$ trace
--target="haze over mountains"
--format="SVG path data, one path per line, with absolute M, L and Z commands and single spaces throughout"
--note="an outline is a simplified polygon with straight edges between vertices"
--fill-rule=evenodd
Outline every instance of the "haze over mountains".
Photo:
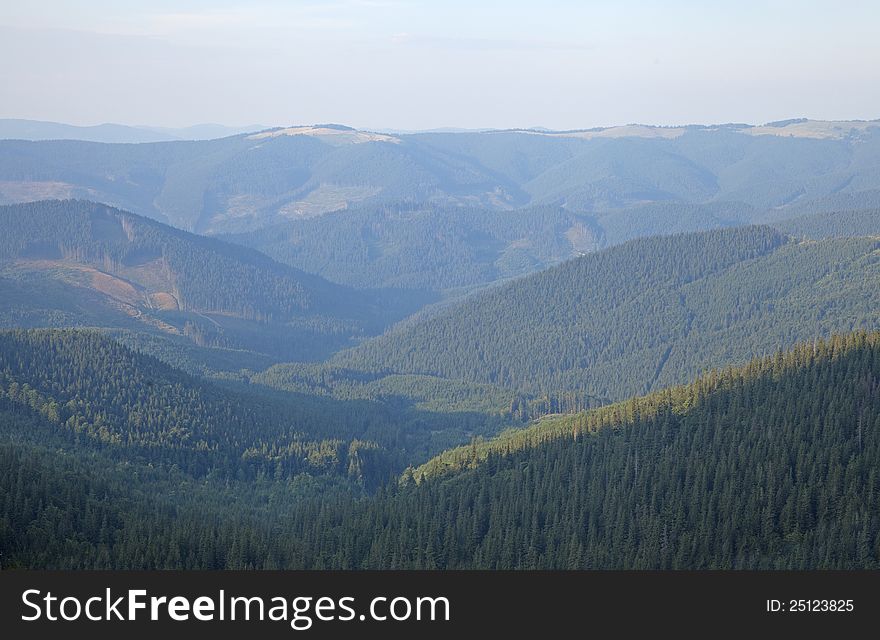
M 464 133 L 378 134 L 335 125 L 293 127 L 206 141 L 107 146 L 79 141 L 0 141 L 0 197 L 5 202 L 74 197 L 98 200 L 199 233 L 245 232 L 353 207 L 409 202 L 478 207 L 501 210 L 548 204 L 589 216 L 611 243 L 634 232 L 643 235 L 662 229 L 685 230 L 758 221 L 815 200 L 864 197 L 876 206 L 876 194 L 864 195 L 877 187 L 880 140 L 878 122 L 827 122 L 794 120 L 757 127 L 742 125 L 671 127 L 632 126 L 573 132 L 503 131 Z M 661 210 L 670 203 L 697 206 L 683 221 Z M 637 211 L 645 205 L 662 207 L 660 211 Z

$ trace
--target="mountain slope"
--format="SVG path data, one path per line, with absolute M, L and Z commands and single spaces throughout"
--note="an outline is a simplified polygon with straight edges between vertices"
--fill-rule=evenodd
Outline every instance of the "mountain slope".
M 0 202 L 16 202 L 56 197 L 77 197 L 104 202 L 196 232 L 236 232 L 337 210 L 367 200 L 378 203 L 405 200 L 428 201 L 439 195 L 457 201 L 488 201 L 499 185 L 485 170 L 466 159 L 444 157 L 414 143 L 387 136 L 356 135 L 346 128 L 306 129 L 299 128 L 195 142 L 173 142 L 144 145 L 109 145 L 72 141 L 0 141 Z
M 497 384 L 536 393 L 576 392 L 575 408 L 587 397 L 615 400 L 685 381 L 709 367 L 738 363 L 802 340 L 835 332 L 880 326 L 880 245 L 876 239 L 853 239 L 798 243 L 767 227 L 746 227 L 695 234 L 643 239 L 569 261 L 559 266 L 485 292 L 335 356 L 334 365 L 372 372 L 422 374 Z
M 5 326 L 99 326 L 147 331 L 169 336 L 184 336 L 198 345 L 269 353 L 280 359 L 317 359 L 363 336 L 379 332 L 386 324 L 405 315 L 422 301 L 419 295 L 379 291 L 359 292 L 278 263 L 257 252 L 183 232 L 107 206 L 77 201 L 51 201 L 0 207 L 0 226 L 5 230 L 0 242 L 0 286 L 6 293 L 0 311 Z

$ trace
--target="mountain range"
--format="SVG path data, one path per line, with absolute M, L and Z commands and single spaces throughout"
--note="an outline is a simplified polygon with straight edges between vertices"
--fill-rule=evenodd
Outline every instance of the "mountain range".
M 375 569 L 708 569 L 877 568 L 880 564 L 877 469 L 880 462 L 880 122 L 791 120 L 757 126 L 617 127 L 576 131 L 508 130 L 420 132 L 366 131 L 330 123 L 248 131 L 208 140 L 119 142 L 6 139 L 0 141 L 0 547 L 4 567 L 84 569 Z M 136 134 L 105 129 L 57 136 Z
M 259 131 L 268 128 L 261 125 L 234 127 L 216 124 L 200 124 L 178 128 L 122 125 L 111 123 L 88 126 L 73 125 L 54 122 L 7 118 L 0 120 L 0 139 L 36 140 L 76 140 L 90 142 L 129 144 L 181 140 L 206 140 Z
M 877 207 L 876 186 L 880 172 L 880 129 L 877 122 L 827 122 L 798 120 L 757 127 L 729 125 L 668 128 L 634 126 L 572 132 L 500 131 L 454 133 L 383 134 L 331 124 L 282 128 L 212 140 L 123 145 L 67 140 L 44 141 L 0 140 L 0 198 L 8 203 L 45 198 L 83 198 L 97 200 L 198 233 L 240 233 L 363 205 L 413 203 L 478 207 L 501 211 L 532 205 L 560 206 L 591 218 L 611 242 L 669 227 L 682 231 L 789 216 L 785 211 L 823 198 L 827 207 L 852 209 L 852 199 Z M 677 205 L 697 205 L 684 220 L 670 213 Z M 843 207 L 833 205 L 835 197 L 849 203 Z

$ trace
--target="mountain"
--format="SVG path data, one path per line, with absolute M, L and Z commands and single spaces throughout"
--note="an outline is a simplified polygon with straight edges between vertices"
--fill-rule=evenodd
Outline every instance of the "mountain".
M 445 454 L 420 470 L 421 480 L 417 486 L 408 472 L 400 489 L 381 494 L 375 500 L 295 517 L 288 533 L 305 546 L 316 567 L 451 569 L 864 569 L 880 567 L 880 494 L 877 490 L 877 469 L 880 462 L 880 334 L 855 333 L 797 347 L 739 368 L 709 374 L 691 384 L 574 416 L 547 418 L 530 428 Z
M 266 361 L 320 359 L 404 317 L 426 301 L 424 293 L 397 291 L 357 291 L 278 263 L 255 251 L 193 235 L 105 205 L 79 201 L 49 201 L 0 207 L 0 288 L 3 292 L 0 314 L 2 327 L 96 326 L 167 338 L 169 345 L 184 343 L 221 356 L 259 354 Z
M 880 209 L 880 189 L 868 189 L 856 192 L 849 192 L 841 191 L 825 196 L 809 200 L 796 201 L 787 206 L 770 209 L 756 216 L 759 222 L 772 224 L 798 218 L 841 211 L 853 211 L 871 209 Z
M 125 146 L 66 141 L 46 142 L 0 141 L 0 198 L 10 202 L 52 197 L 78 197 L 97 200 L 198 232 L 234 232 L 344 208 L 359 201 L 426 200 L 445 188 L 457 192 L 456 198 L 478 198 L 490 180 L 476 169 L 463 166 L 460 160 L 437 157 L 391 136 L 325 126 L 287 129 L 207 141 Z
M 18 119 L 0 119 L 0 139 L 28 140 L 32 141 L 43 140 L 74 140 L 104 143 L 142 143 L 175 140 L 180 138 L 176 135 L 129 126 L 109 123 L 91 126 L 79 126 L 53 122 Z
M 0 119 L 0 139 L 7 139 L 37 141 L 44 140 L 76 140 L 89 142 L 130 144 L 166 141 L 197 140 L 207 140 L 260 131 L 269 128 L 262 125 L 254 125 L 239 127 L 233 127 L 217 124 L 200 124 L 178 128 L 122 125 L 109 123 L 91 126 L 80 126 L 54 122 L 19 119 Z
M 780 219 L 794 216 L 784 210 L 825 198 L 874 192 L 880 179 L 880 122 L 836 122 L 798 121 L 755 127 L 735 125 L 676 127 L 627 126 L 601 130 L 554 132 L 532 130 L 402 134 L 370 132 L 333 124 L 285 127 L 213 140 L 126 145 L 73 141 L 0 140 L 0 200 L 8 203 L 47 198 L 85 198 L 99 201 L 199 233 L 242 233 L 359 207 L 417 206 L 444 210 L 451 206 L 501 211 L 542 205 L 563 206 L 569 211 L 593 217 L 601 230 L 606 217 L 608 244 L 659 228 L 696 230 L 728 224 L 758 222 L 769 210 Z M 645 205 L 655 205 L 649 230 L 638 229 L 642 216 L 620 213 Z M 675 204 L 688 205 L 681 217 Z
M 678 202 L 657 202 L 593 215 L 551 205 L 526 207 L 510 211 L 434 205 L 401 204 L 378 207 L 357 207 L 292 223 L 285 223 L 246 233 L 217 236 L 228 241 L 252 247 L 282 262 L 341 283 L 361 287 L 403 286 L 443 290 L 452 296 L 486 285 L 544 269 L 571 258 L 638 238 L 740 226 L 755 218 L 778 219 L 778 213 L 734 203 L 693 204 Z M 835 207 L 843 204 L 856 205 L 880 201 L 875 192 L 870 191 L 829 198 L 786 210 L 793 218 L 767 223 L 794 236 L 811 235 L 830 223 L 834 235 L 861 236 L 875 235 L 880 219 L 877 208 L 844 210 Z
M 249 131 L 215 139 L 114 144 L 76 140 L 0 140 L 0 400 L 0 549 L 3 568 L 90 569 L 434 569 L 803 569 L 880 568 L 877 474 L 880 438 L 880 121 L 823 122 L 800 118 L 764 124 L 661 127 L 637 125 L 574 131 L 529 130 L 402 133 L 369 131 L 328 123 Z M 190 129 L 193 138 L 218 129 Z
M 497 385 L 549 396 L 550 408 L 569 409 L 623 398 L 686 381 L 708 368 L 736 364 L 802 340 L 860 328 L 880 328 L 879 240 L 875 238 L 833 239 L 801 243 L 767 227 L 742 227 L 698 233 L 640 239 L 580 258 L 475 295 L 334 356 L 335 367 L 378 374 L 421 374 Z

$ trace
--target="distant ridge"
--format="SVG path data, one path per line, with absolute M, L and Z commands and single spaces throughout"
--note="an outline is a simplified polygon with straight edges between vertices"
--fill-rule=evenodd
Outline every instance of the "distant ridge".
M 129 126 L 109 123 L 92 126 L 79 126 L 53 122 L 16 119 L 0 119 L 0 139 L 39 140 L 75 140 L 106 143 L 137 143 L 171 141 L 181 139 L 176 136 Z
M 47 140 L 73 140 L 104 143 L 141 143 L 195 140 L 206 140 L 253 132 L 268 129 L 263 125 L 252 125 L 241 127 L 231 127 L 219 124 L 208 123 L 179 128 L 122 125 L 113 123 L 107 123 L 90 126 L 81 126 L 55 122 L 23 119 L 0 119 L 0 139 L 13 139 L 34 141 Z
M 880 121 L 796 121 L 759 126 L 738 124 L 658 126 L 638 124 L 579 131 L 520 130 L 454 133 L 391 134 L 352 128 L 340 123 L 295 124 L 209 140 L 117 145 L 69 140 L 0 140 L 0 204 L 69 197 L 103 202 L 203 234 L 238 234 L 348 210 L 428 203 L 432 206 L 480 208 L 501 211 L 549 205 L 588 215 L 608 243 L 657 229 L 689 230 L 758 221 L 761 211 L 774 210 L 775 221 L 793 216 L 783 209 L 830 196 L 876 189 L 878 177 L 877 152 L 880 147 Z M 672 204 L 704 207 L 678 216 Z M 55 137 L 86 135 L 77 129 L 54 132 Z M 664 209 L 659 216 L 643 215 L 647 206 Z M 18 123 L 17 135 L 35 137 Z M 208 135 L 203 129 L 186 135 Z

